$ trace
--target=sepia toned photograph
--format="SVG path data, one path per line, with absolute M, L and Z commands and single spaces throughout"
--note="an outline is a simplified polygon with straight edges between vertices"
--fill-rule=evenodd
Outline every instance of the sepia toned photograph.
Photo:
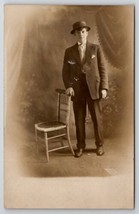
M 5 208 L 49 208 L 54 209 L 58 208 L 71 209 L 134 209 L 134 5 L 116 5 L 112 6 L 98 5 L 4 5 L 4 7 L 4 204 Z

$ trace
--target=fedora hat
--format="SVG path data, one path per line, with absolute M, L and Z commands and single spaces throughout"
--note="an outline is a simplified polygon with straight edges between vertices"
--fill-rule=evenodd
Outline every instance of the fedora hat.
M 81 21 L 77 22 L 73 24 L 73 28 L 71 32 L 71 34 L 74 34 L 75 30 L 79 30 L 83 28 L 85 28 L 89 31 L 91 28 L 88 26 L 87 25 L 85 21 Z

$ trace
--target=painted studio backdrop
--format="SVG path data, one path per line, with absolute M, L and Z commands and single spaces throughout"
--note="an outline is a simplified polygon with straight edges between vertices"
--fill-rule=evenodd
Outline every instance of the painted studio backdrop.
M 104 132 L 106 137 L 112 137 L 118 134 L 125 134 L 132 118 L 132 107 L 133 61 L 133 11 L 128 7 L 118 7 L 72 6 L 12 6 L 5 8 L 5 86 L 6 90 L 5 95 L 6 119 L 7 126 L 14 122 L 30 132 L 34 132 L 34 123 L 55 118 L 56 97 L 55 88 L 64 88 L 62 77 L 62 67 L 65 49 L 75 43 L 74 38 L 70 33 L 73 23 L 79 20 L 85 20 L 91 28 L 89 35 L 89 41 L 101 45 L 103 52 L 107 69 L 109 74 L 109 91 L 107 99 L 103 102 L 104 122 Z M 88 137 L 91 137 L 92 129 L 92 124 L 88 123 L 87 127 Z M 71 137 L 75 135 L 73 126 L 71 125 Z M 74 123 L 74 119 L 72 116 L 71 124 Z

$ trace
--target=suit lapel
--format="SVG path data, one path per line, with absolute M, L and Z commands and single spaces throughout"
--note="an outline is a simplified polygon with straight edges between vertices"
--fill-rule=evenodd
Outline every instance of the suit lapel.
M 86 45 L 86 50 L 84 64 L 87 60 L 88 58 L 89 60 L 90 56 L 92 50 L 92 46 L 88 41 Z
M 84 64 L 87 60 L 88 59 L 89 59 L 92 52 L 92 44 L 88 42 L 87 41 L 86 47 L 85 58 L 83 63 L 81 62 L 79 53 L 78 48 L 78 44 L 76 43 L 73 47 L 73 48 L 72 52 L 74 57 L 79 65 L 80 65 Z
M 73 47 L 73 53 L 74 57 L 78 63 L 79 64 L 81 65 L 81 62 L 79 53 L 78 48 L 78 44 L 76 43 Z

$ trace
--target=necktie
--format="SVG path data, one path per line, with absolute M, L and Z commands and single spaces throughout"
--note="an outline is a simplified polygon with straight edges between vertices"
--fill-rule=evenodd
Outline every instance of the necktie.
M 80 56 L 81 62 L 83 62 L 85 54 L 85 46 L 83 45 L 79 45 L 78 48 Z

